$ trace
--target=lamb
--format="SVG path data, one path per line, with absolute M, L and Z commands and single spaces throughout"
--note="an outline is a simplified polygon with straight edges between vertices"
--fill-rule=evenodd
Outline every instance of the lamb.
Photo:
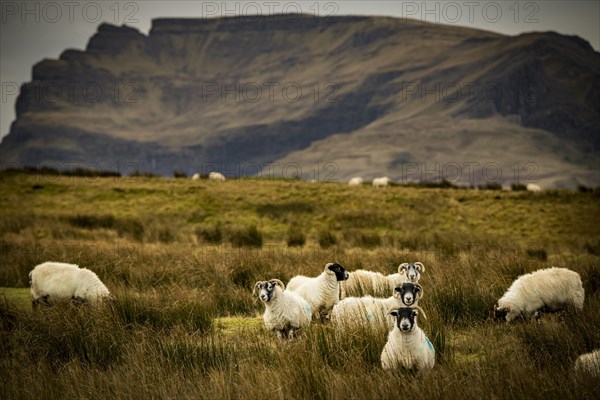
M 354 296 L 363 296 L 367 295 L 378 296 L 385 296 L 397 286 L 407 281 L 414 283 L 418 282 L 420 278 L 420 273 L 425 271 L 424 265 L 419 262 L 414 263 L 403 263 L 398 268 L 398 272 L 386 276 L 380 273 L 366 270 L 356 270 L 351 273 L 349 279 L 341 284 L 342 298 Z
M 600 348 L 592 352 L 581 355 L 576 360 L 574 368 L 577 372 L 589 375 L 596 378 L 600 378 Z
M 505 319 L 508 323 L 520 315 L 534 314 L 539 323 L 540 312 L 544 309 L 555 311 L 566 307 L 574 307 L 578 310 L 583 309 L 584 299 L 584 290 L 579 274 L 569 269 L 552 267 L 552 268 L 543 269 L 518 277 L 498 301 L 494 310 L 496 319 Z
M 224 182 L 226 179 L 224 175 L 218 172 L 213 172 L 215 171 L 208 173 L 208 179 L 210 180 Z
M 526 185 L 526 187 L 527 191 L 534 192 L 539 192 L 542 190 L 540 186 L 536 184 L 530 183 Z
M 391 181 L 388 177 L 379 177 L 381 178 L 377 178 L 373 179 L 372 184 L 373 187 L 377 189 L 378 188 L 384 188 L 388 186 Z
M 332 320 L 337 327 L 349 325 L 380 326 L 386 322 L 388 314 L 388 310 L 403 306 L 416 306 L 423 293 L 421 285 L 406 282 L 394 289 L 390 298 L 375 298 L 370 296 L 362 297 L 349 297 L 342 300 L 333 308 L 331 316 Z
M 345 268 L 339 264 L 335 263 L 327 263 L 322 274 L 316 277 L 296 276 L 289 281 L 287 287 L 289 291 L 295 292 L 305 299 L 309 304 L 313 312 L 313 317 L 325 321 L 335 304 L 339 303 L 340 287 L 339 282 L 348 279 L 349 275 Z
M 360 186 L 362 185 L 364 181 L 362 177 L 354 177 L 350 179 L 348 183 L 349 186 Z
M 196 181 L 196 180 L 200 180 L 201 176 L 199 173 L 194 173 L 192 177 L 191 176 L 191 180 Z
M 112 299 L 110 292 L 94 272 L 84 268 L 80 268 L 76 265 L 72 264 L 52 262 L 46 262 L 36 266 L 29 274 L 32 298 L 32 304 L 33 308 L 37 308 L 41 301 L 48 305 L 67 300 L 70 300 L 76 303 L 86 303 L 96 304 L 108 299 Z
M 285 289 L 283 282 L 277 279 L 272 279 L 269 281 L 260 281 L 255 284 L 255 288 L 253 294 L 258 290 L 260 300 L 264 303 L 266 308 L 263 318 L 265 326 L 268 330 L 275 332 L 279 338 L 293 338 L 295 334 L 299 333 L 308 327 L 311 320 L 312 313 L 309 303 L 297 294 Z
M 420 373 L 424 373 L 432 369 L 435 363 L 435 349 L 423 331 L 417 324 L 417 316 L 422 310 L 417 306 L 410 307 L 401 307 L 390 312 L 390 315 L 395 318 L 394 328 L 389 332 L 387 342 L 381 354 L 381 360 L 382 368 L 387 371 L 392 371 L 402 367 L 408 369 L 415 369 Z

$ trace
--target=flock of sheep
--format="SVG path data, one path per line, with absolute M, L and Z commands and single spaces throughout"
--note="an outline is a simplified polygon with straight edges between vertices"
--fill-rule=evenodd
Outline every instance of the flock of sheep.
M 375 189 L 388 187 L 392 181 L 389 177 L 385 176 L 384 177 L 380 177 L 372 179 L 372 185 Z M 352 177 L 348 182 L 348 186 L 361 186 L 364 182 L 364 178 L 356 176 L 358 177 Z M 532 192 L 539 192 L 543 190 L 539 185 L 532 183 L 526 184 L 526 190 Z
M 313 320 L 331 323 L 337 331 L 359 326 L 385 329 L 389 331 L 387 341 L 381 353 L 381 365 L 384 370 L 413 369 L 421 373 L 431 370 L 435 363 L 435 348 L 417 323 L 417 316 L 427 317 L 418 304 L 423 295 L 423 287 L 418 283 L 425 268 L 421 262 L 400 264 L 397 273 L 386 275 L 366 270 L 357 270 L 350 273 L 339 263 L 328 263 L 318 277 L 295 276 L 286 285 L 279 279 L 256 282 L 253 293 L 266 305 L 263 320 L 266 328 L 281 338 L 293 338 L 307 329 Z M 495 317 L 510 322 L 519 316 L 535 316 L 538 322 L 542 311 L 553 311 L 570 307 L 581 310 L 584 303 L 584 290 L 579 274 L 568 269 L 554 267 L 519 276 L 498 301 L 495 307 Z M 94 272 L 73 264 L 46 262 L 35 267 L 29 274 L 34 310 L 41 304 L 49 305 L 66 301 L 96 305 L 113 297 L 108 289 Z M 575 369 L 600 377 L 600 349 L 580 356 L 576 361 Z

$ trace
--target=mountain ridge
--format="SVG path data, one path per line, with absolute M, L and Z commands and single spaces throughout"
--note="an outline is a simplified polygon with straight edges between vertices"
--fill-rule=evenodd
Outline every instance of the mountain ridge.
M 540 161 L 547 173 L 542 174 L 546 186 L 573 186 L 580 183 L 593 184 L 598 172 L 593 172 L 600 148 L 600 77 L 600 56 L 585 40 L 551 32 L 529 33 L 513 37 L 465 28 L 387 17 L 346 17 L 282 16 L 238 17 L 219 19 L 155 19 L 148 36 L 128 26 L 100 25 L 84 50 L 66 49 L 57 60 L 43 60 L 32 67 L 32 81 L 23 86 L 16 104 L 17 118 L 0 146 L 3 163 L 37 164 L 52 162 L 98 163 L 103 169 L 127 160 L 144 170 L 169 176 L 175 168 L 189 173 L 220 165 L 315 161 L 309 150 L 329 142 L 328 161 L 367 156 L 372 160 L 368 168 L 343 167 L 338 177 L 383 175 L 398 176 L 397 162 L 383 161 L 392 152 L 408 155 L 399 159 L 439 162 L 447 152 L 458 162 L 470 158 L 489 159 L 503 134 L 514 138 L 509 147 L 517 150 L 521 141 L 529 160 L 517 160 L 509 154 L 494 156 L 500 166 Z M 459 145 L 464 135 L 454 128 L 467 125 L 470 135 L 488 131 L 486 124 L 498 130 L 476 149 L 466 150 Z M 363 142 L 367 136 L 374 145 L 379 141 L 387 143 L 387 147 L 369 155 Z M 415 121 L 422 121 L 439 134 L 433 138 Z M 446 151 L 431 151 L 434 142 L 447 143 Z M 548 145 L 540 146 L 534 135 L 546 136 Z M 402 134 L 402 126 L 410 126 L 411 137 Z M 44 92 L 57 87 L 56 94 Z

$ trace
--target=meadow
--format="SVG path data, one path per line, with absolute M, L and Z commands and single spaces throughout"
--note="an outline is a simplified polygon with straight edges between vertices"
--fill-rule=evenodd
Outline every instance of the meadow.
M 82 177 L 3 173 L 0 177 L 0 398 L 5 399 L 105 399 L 292 398 L 541 399 L 596 399 L 600 381 L 574 374 L 571 368 L 578 355 L 600 347 L 600 192 L 546 191 L 542 192 L 396 187 L 379 190 L 336 183 L 246 179 L 217 182 L 141 177 Z M 393 274 L 401 262 L 422 261 L 427 268 L 421 280 L 425 294 L 420 304 L 429 317 L 418 321 L 436 348 L 436 367 L 424 377 L 403 371 L 390 375 L 380 368 L 380 355 L 388 333 L 360 329 L 338 334 L 327 324 L 316 323 L 299 339 L 282 342 L 264 328 L 261 317 L 264 307 L 252 293 L 254 282 L 277 277 L 286 283 L 295 274 L 316 275 L 333 260 L 352 270 L 362 268 Z M 495 302 L 519 274 L 552 266 L 571 268 L 581 274 L 587 295 L 583 313 L 544 314 L 541 325 L 527 319 L 510 325 L 492 322 L 490 313 Z M 74 263 L 95 271 L 115 296 L 115 302 L 97 309 L 67 305 L 32 312 L 27 273 L 37 264 L 50 260 Z

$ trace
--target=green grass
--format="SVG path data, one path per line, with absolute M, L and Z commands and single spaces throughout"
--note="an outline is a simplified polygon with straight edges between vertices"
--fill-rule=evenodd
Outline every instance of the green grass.
M 222 182 L 136 177 L 91 178 L 8 174 L 0 177 L 0 368 L 3 374 L 0 389 L 3 398 L 129 398 L 274 398 L 480 398 L 573 399 L 594 398 L 599 382 L 574 376 L 571 367 L 578 354 L 600 347 L 600 252 L 599 199 L 597 193 L 556 191 L 538 193 L 407 187 L 395 186 L 384 191 L 356 190 L 341 184 L 316 185 L 297 181 L 242 180 Z M 316 275 L 332 260 L 352 269 L 365 268 L 390 274 L 404 261 L 422 261 L 427 268 L 421 280 L 425 295 L 420 303 L 429 318 L 418 321 L 436 348 L 436 366 L 429 375 L 417 376 L 401 372 L 392 377 L 380 369 L 379 358 L 387 333 L 361 329 L 337 334 L 330 325 L 315 323 L 296 341 L 280 341 L 264 328 L 261 316 L 265 306 L 251 293 L 256 281 L 278 278 L 286 282 L 295 274 Z M 518 275 L 549 266 L 568 267 L 580 273 L 586 290 L 586 304 L 582 314 L 545 315 L 541 326 L 529 321 L 509 325 L 493 323 L 488 316 L 495 301 Z M 94 270 L 115 296 L 115 302 L 99 309 L 65 306 L 32 311 L 27 276 L 33 265 L 50 260 L 75 263 Z

